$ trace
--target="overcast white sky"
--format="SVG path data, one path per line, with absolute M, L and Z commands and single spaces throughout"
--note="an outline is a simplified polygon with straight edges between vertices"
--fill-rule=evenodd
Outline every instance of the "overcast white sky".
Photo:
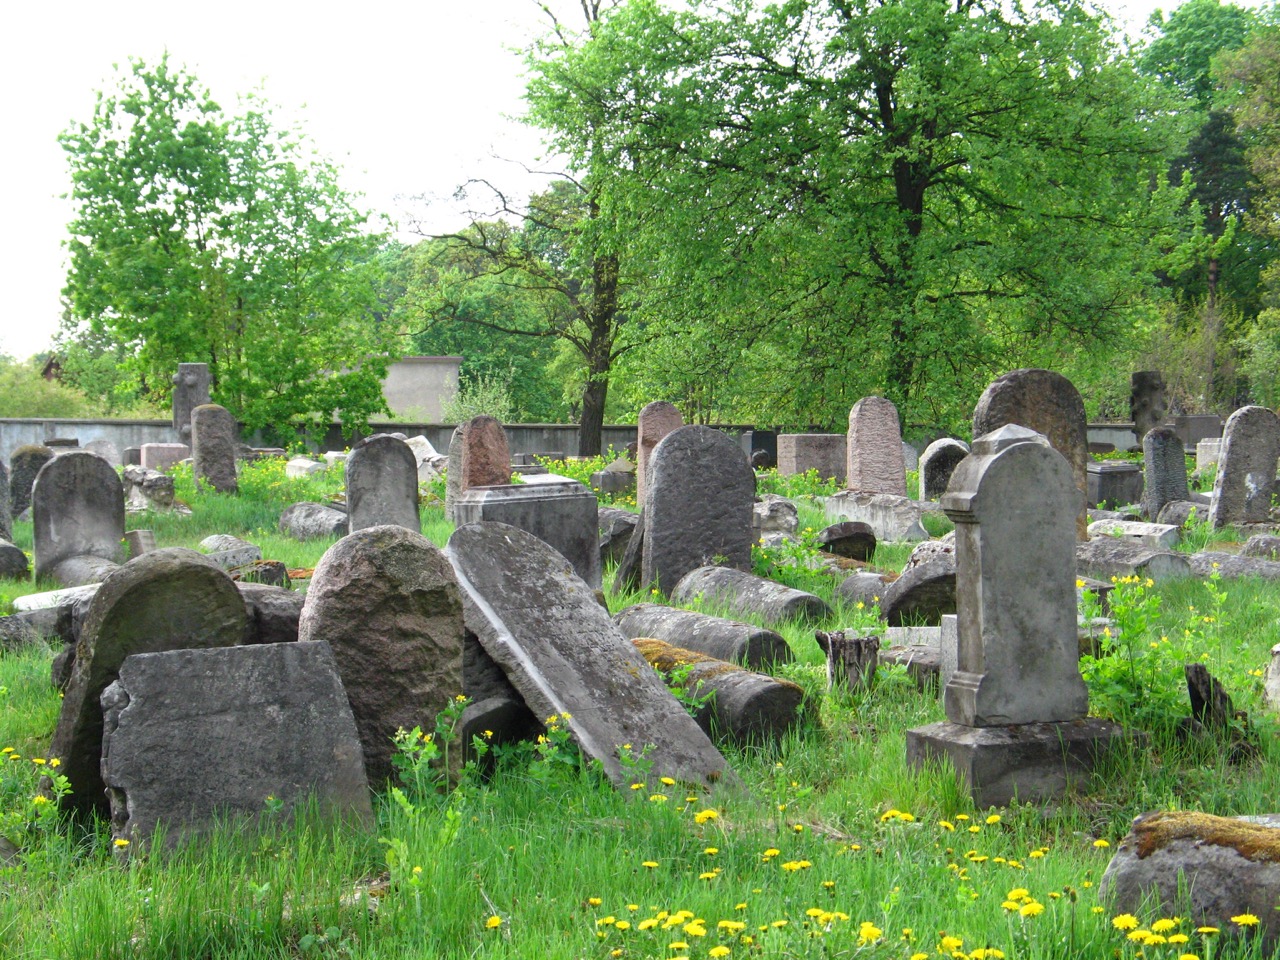
M 434 194 L 446 199 L 458 184 L 476 175 L 498 177 L 517 188 L 520 169 L 493 156 L 534 163 L 541 154 L 536 132 L 506 118 L 520 114 L 523 80 L 518 48 L 543 31 L 546 20 L 535 0 L 422 0 L 333 5 L 262 0 L 219 0 L 211 5 L 154 0 L 23 2 L 6 3 L 0 47 L 0 88 L 6 92 L 0 186 L 4 214 L 0 248 L 3 302 L 0 306 L 0 353 L 23 358 L 48 348 L 59 323 L 65 268 L 62 246 L 70 208 L 59 197 L 69 186 L 64 155 L 56 138 L 72 121 L 90 118 L 96 91 L 109 85 L 114 65 L 135 56 L 154 62 L 165 49 L 210 88 L 223 107 L 233 107 L 236 95 L 258 87 L 289 116 L 298 116 L 317 147 L 343 166 L 345 187 L 365 194 L 364 206 L 406 222 L 396 195 Z M 1101 0 L 1120 20 L 1140 26 L 1154 7 L 1172 8 L 1178 3 L 1155 0 Z M 549 0 L 575 24 L 576 0 Z

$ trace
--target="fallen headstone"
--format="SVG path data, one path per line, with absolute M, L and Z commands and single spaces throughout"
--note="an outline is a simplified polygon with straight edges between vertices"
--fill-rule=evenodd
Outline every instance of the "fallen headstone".
M 1215 551 L 1205 551 L 1187 556 L 1191 574 L 1204 578 L 1216 575 L 1228 579 L 1243 577 L 1257 577 L 1261 579 L 1272 580 L 1280 579 L 1280 562 Z
M 1259 534 L 1250 537 L 1241 549 L 1240 556 L 1275 561 L 1280 561 L 1280 536 L 1265 534 Z
M 879 541 L 896 542 L 925 540 L 930 537 L 922 524 L 923 513 L 929 509 L 937 509 L 936 505 L 887 494 L 876 494 L 854 491 L 845 491 L 826 498 L 825 508 L 826 518 L 835 521 L 853 521 L 865 523 Z
M 1165 550 L 1151 548 L 1135 542 L 1111 537 L 1098 537 L 1079 543 L 1076 548 L 1076 570 L 1082 575 L 1109 581 L 1112 576 L 1122 578 L 1132 576 L 1161 580 L 1189 576 L 1193 573 L 1187 555 Z
M 652 638 L 720 660 L 741 665 L 751 669 L 767 668 L 773 664 L 793 661 L 794 656 L 785 639 L 774 631 L 746 623 L 653 603 L 643 603 L 627 607 L 613 616 L 613 622 L 628 639 Z
M 1090 539 L 1109 537 L 1123 540 L 1156 550 L 1172 550 L 1180 540 L 1179 527 L 1171 524 L 1148 523 L 1136 521 L 1096 520 L 1087 526 Z
M 883 591 L 879 605 L 882 618 L 891 626 L 922 625 L 939 625 L 942 615 L 956 613 L 956 561 L 952 554 L 939 554 L 936 558 L 910 567 Z
M 877 541 L 875 533 L 868 524 L 857 521 L 843 521 L 827 526 L 817 534 L 818 549 L 835 556 L 862 561 L 870 561 L 875 552 Z
M 671 599 L 679 604 L 700 600 L 705 603 L 723 605 L 735 614 L 757 615 L 767 623 L 776 623 L 795 618 L 820 619 L 831 613 L 830 607 L 819 597 L 740 570 L 717 566 L 703 566 L 692 570 L 679 581 L 671 592 Z
M 348 519 L 346 512 L 323 504 L 305 501 L 290 505 L 282 513 L 277 527 L 281 533 L 299 540 L 320 539 L 343 536 L 347 533 Z
M 304 457 L 296 457 L 287 461 L 285 465 L 285 477 L 293 479 L 301 479 L 325 472 L 327 468 L 326 464 Z

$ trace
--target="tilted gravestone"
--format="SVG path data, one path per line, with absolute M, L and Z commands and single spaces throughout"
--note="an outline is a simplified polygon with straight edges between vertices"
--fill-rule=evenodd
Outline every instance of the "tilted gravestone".
M 298 640 L 327 640 L 333 650 L 360 735 L 369 781 L 378 788 L 392 775 L 393 737 L 398 729 L 433 728 L 436 715 L 463 691 L 462 664 L 463 619 L 458 586 L 452 570 L 438 548 L 419 533 L 392 524 L 358 530 L 330 547 L 314 570 L 299 623 Z
M 744 453 L 732 439 L 720 431 L 701 425 L 688 425 L 668 434 L 653 451 L 646 483 L 645 515 L 641 567 L 641 586 L 669 592 L 691 570 L 711 563 L 743 570 L 751 569 L 752 521 L 756 479 Z
M 32 491 L 32 516 L 36 575 L 59 578 L 58 567 L 73 558 L 90 557 L 115 563 L 120 557 L 125 524 L 123 485 L 114 469 L 104 460 L 91 453 L 75 451 L 54 458 L 46 462 L 37 476 Z
M 270 795 L 285 816 L 299 804 L 314 802 L 325 813 L 348 817 L 370 827 L 374 820 L 358 735 L 333 654 L 327 643 L 294 643 L 131 654 L 121 665 L 118 678 L 101 694 L 104 728 L 101 769 L 109 800 L 113 838 L 129 841 L 120 848 L 133 856 L 143 851 L 159 825 L 163 824 L 167 846 L 208 829 L 225 817 L 258 818 L 265 810 L 264 800 Z
M 210 403 L 211 397 L 210 393 L 211 377 L 208 365 L 204 363 L 179 363 L 177 373 L 173 376 L 172 413 L 174 430 L 180 443 L 191 446 L 192 412 L 198 407 Z
M 1277 463 L 1280 458 L 1280 418 L 1270 409 L 1259 406 L 1246 406 L 1235 411 L 1228 419 L 1224 429 L 1209 514 L 1212 527 L 1219 528 L 1233 524 L 1264 523 L 1269 520 L 1272 501 L 1277 489 L 1276 479 Z
M 1078 490 L 1067 461 L 1035 432 L 1010 424 L 975 440 L 971 454 L 955 472 L 941 505 L 956 525 L 958 664 L 943 693 L 947 722 L 907 731 L 907 755 L 912 766 L 945 757 L 957 768 L 979 806 L 1008 803 L 1014 796 L 1030 803 L 1060 795 L 1071 780 L 1083 774 L 1120 732 L 1114 725 L 1086 718 L 1089 695 L 1079 672 L 1075 589 L 1075 515 Z
M 810 593 L 792 588 L 745 571 L 721 566 L 702 566 L 690 571 L 670 590 L 670 598 L 675 603 L 688 604 L 699 600 L 723 606 L 736 615 L 754 615 L 771 624 L 802 618 L 818 620 L 831 614 L 831 609 L 822 599 Z
M 790 662 L 795 658 L 785 639 L 778 633 L 755 625 L 654 603 L 643 603 L 627 607 L 613 617 L 613 621 L 628 639 L 653 638 L 724 661 L 743 665 L 751 669 L 766 668 L 773 664 Z
M 1186 458 L 1182 441 L 1171 428 L 1157 426 L 1146 433 L 1143 438 L 1144 466 L 1144 487 L 1142 501 L 1143 514 L 1154 522 L 1166 503 L 1190 500 L 1187 477 Z
M 323 504 L 307 501 L 289 505 L 282 513 L 278 525 L 279 532 L 298 540 L 319 539 L 344 536 L 348 531 L 348 516 L 345 512 Z
M 1168 412 L 1168 397 L 1165 383 L 1160 371 L 1138 371 L 1131 374 L 1130 416 L 1135 426 L 1135 433 L 1138 438 L 1144 438 L 1147 433 L 1163 424 Z
M 1058 373 L 1042 369 L 1019 369 L 1002 375 L 987 387 L 975 407 L 973 418 L 973 437 L 979 437 L 1008 424 L 1015 424 L 1042 434 L 1053 448 L 1065 457 L 1070 467 L 1079 496 L 1076 523 L 1076 536 L 1080 541 L 1087 537 L 1086 501 L 1088 488 L 1087 467 L 1089 462 L 1086 415 L 1083 401 L 1078 391 L 1067 378 Z
M 665 401 L 656 401 L 648 404 L 640 411 L 637 421 L 636 504 L 643 505 L 649 467 L 654 450 L 658 443 L 669 434 L 684 425 L 683 417 L 675 405 Z
M 53 449 L 40 445 L 29 444 L 20 446 L 14 450 L 10 458 L 10 469 L 8 489 L 8 496 L 12 517 L 18 517 L 28 508 L 35 479 L 43 465 L 55 457 Z
M 225 408 L 215 404 L 204 404 L 193 408 L 191 415 L 191 439 L 194 477 L 198 485 L 206 486 L 220 493 L 233 494 L 239 492 L 236 472 L 236 455 L 238 444 L 238 427 L 230 412 Z
M 897 409 L 891 401 L 880 397 L 865 397 L 854 404 L 849 415 L 846 451 L 846 485 L 849 489 L 870 492 L 906 496 L 904 454 Z
M 921 456 L 919 464 L 920 500 L 939 500 L 945 492 L 956 467 L 969 454 L 969 446 L 962 441 L 944 437 L 930 443 Z
M 352 450 L 344 465 L 348 516 L 348 532 L 353 533 L 376 526 L 393 525 L 417 532 L 421 529 L 418 501 L 417 466 L 413 453 L 406 443 L 389 435 L 381 434 L 360 441 Z
M 242 642 L 247 630 L 246 606 L 230 577 L 192 550 L 164 549 L 146 553 L 112 572 L 94 594 L 80 632 L 75 661 L 49 752 L 61 761 L 61 772 L 69 778 L 72 791 L 65 803 L 77 810 L 107 812 L 100 766 L 104 717 L 99 700 L 106 687 L 116 680 L 125 658 L 133 654 L 192 648 L 233 646 Z M 157 758 L 157 762 L 178 762 L 172 758 Z
M 537 717 L 559 717 L 586 757 L 600 762 L 607 777 L 618 787 L 627 786 L 643 775 L 619 759 L 627 744 L 637 751 L 646 746 L 653 786 L 663 775 L 696 787 L 736 784 L 738 777 L 634 646 L 616 628 L 590 588 L 572 572 L 569 562 L 531 534 L 501 523 L 471 523 L 455 530 L 446 549 L 463 593 L 467 624 Z

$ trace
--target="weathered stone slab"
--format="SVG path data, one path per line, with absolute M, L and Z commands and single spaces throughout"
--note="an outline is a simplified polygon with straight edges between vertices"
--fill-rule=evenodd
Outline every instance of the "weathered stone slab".
M 763 535 L 773 533 L 780 533 L 794 534 L 798 528 L 798 508 L 788 498 L 775 494 L 762 494 L 753 505 L 752 533 L 754 541 Z
M 618 508 L 600 506 L 598 512 L 599 549 L 602 569 L 606 562 L 619 562 L 626 550 L 638 522 L 638 515 L 629 511 Z
M 37 476 L 32 493 L 32 505 L 35 569 L 36 576 L 55 575 L 55 568 L 70 557 L 90 556 L 114 562 L 120 557 L 120 543 L 124 535 L 124 497 L 121 482 L 114 469 L 102 459 L 90 453 L 75 451 L 47 461 Z
M 615 571 L 613 587 L 614 594 L 640 588 L 641 567 L 643 554 L 644 534 L 644 510 L 641 509 Z
M 1189 576 L 1193 573 L 1188 559 L 1185 555 L 1166 550 L 1155 549 L 1130 541 L 1108 537 L 1099 537 L 1076 544 L 1076 569 L 1079 574 L 1104 580 L 1116 577 L 1138 576 L 1158 580 Z
M 117 678 L 122 662 L 132 654 L 194 648 L 233 646 L 243 641 L 247 622 L 245 605 L 231 579 L 195 552 L 185 549 L 163 549 L 145 554 L 114 571 L 94 593 L 79 635 L 75 661 L 49 752 L 60 760 L 73 791 L 65 803 L 79 811 L 107 810 L 100 768 L 102 748 L 103 718 L 99 699 L 104 689 Z
M 1156 518 L 1157 523 L 1173 525 L 1183 529 L 1194 517 L 1198 521 L 1208 520 L 1208 504 L 1193 500 L 1183 501 L 1170 501 L 1163 506 Z
M 105 439 L 94 439 L 84 445 L 83 449 L 100 457 L 114 467 L 122 466 L 122 458 L 118 448 L 112 441 Z
M 1142 502 L 1144 481 L 1142 469 L 1138 464 L 1124 461 L 1091 462 L 1087 466 L 1088 507 L 1096 507 L 1106 504 L 1116 507 Z
M 1228 418 L 1224 431 L 1209 513 L 1210 521 L 1215 529 L 1234 524 L 1265 523 L 1270 519 L 1272 501 L 1277 489 L 1277 462 L 1280 458 L 1280 418 L 1270 409 L 1259 406 L 1247 406 L 1237 410 Z
M 836 595 L 853 607 L 860 603 L 866 608 L 878 606 L 893 579 L 874 572 L 858 571 L 847 577 L 837 585 Z
M 1189 555 L 1187 559 L 1190 566 L 1190 572 L 1196 576 L 1206 578 L 1215 574 L 1227 579 L 1242 577 L 1257 577 L 1261 579 L 1272 580 L 1280 579 L 1280 562 L 1221 552 L 1206 551 Z
M 297 805 L 314 801 L 325 812 L 353 818 L 369 828 L 375 824 L 356 728 L 331 649 L 324 643 L 294 643 L 136 654 L 126 658 L 115 681 L 101 695 L 105 723 L 100 771 L 110 800 L 113 838 L 128 840 L 131 855 L 147 847 L 158 826 L 164 825 L 167 846 L 210 829 L 218 818 L 242 816 L 251 820 L 263 814 L 265 797 L 273 797 L 286 815 Z
M 1179 527 L 1171 524 L 1147 523 L 1135 521 L 1097 520 L 1089 524 L 1088 533 L 1090 538 L 1111 537 L 1135 543 L 1156 550 L 1172 550 L 1180 540 Z
M 191 447 L 182 443 L 143 443 L 140 448 L 140 466 L 148 470 L 163 472 L 178 463 L 191 457 L 192 453 Z
M 655 448 L 667 435 L 684 425 L 683 417 L 675 405 L 665 401 L 655 401 L 646 405 L 638 414 L 637 425 L 637 456 L 635 472 L 636 492 L 636 502 L 640 505 L 644 504 L 647 487 L 649 466 Z
M 460 492 L 479 486 L 485 487 L 511 484 L 511 474 L 509 442 L 501 422 L 491 416 L 478 416 L 468 421 L 462 434 L 461 456 L 460 460 L 461 480 Z
M 206 486 L 219 493 L 232 494 L 239 493 L 236 469 L 236 457 L 239 446 L 239 430 L 234 418 L 228 410 L 220 405 L 208 403 L 194 407 L 191 414 L 191 433 L 193 472 L 197 486 Z
M 122 475 L 128 510 L 135 512 L 146 510 L 171 510 L 175 504 L 175 482 L 173 478 L 160 472 L 133 465 L 124 467 Z
M 5 540 L 0 539 L 0 579 L 25 579 L 29 574 L 29 567 L 27 558 L 24 552 L 15 545 Z
M 196 407 L 210 403 L 211 374 L 207 363 L 179 363 L 177 372 L 173 377 L 172 409 L 173 427 L 178 440 L 184 445 L 191 444 L 192 414 Z M 164 469 L 162 466 L 153 469 Z
M 299 640 L 327 640 L 333 649 L 359 732 L 369 781 L 379 788 L 392 774 L 393 737 L 398 728 L 431 727 L 437 714 L 462 690 L 462 610 L 458 586 L 450 566 L 439 549 L 419 533 L 392 524 L 361 529 L 329 547 L 314 571 L 299 622 Z
M 17 447 L 11 455 L 9 468 L 8 497 L 12 517 L 18 517 L 28 508 L 35 479 L 43 465 L 54 458 L 54 451 L 46 446 L 29 444 Z
M 1141 437 L 1162 424 L 1168 412 L 1168 398 L 1166 385 L 1160 371 L 1136 371 L 1131 374 L 1130 418 L 1134 424 L 1136 434 Z
M 157 547 L 154 532 L 146 529 L 137 529 L 126 532 L 125 538 L 128 548 L 128 559 L 133 559 L 145 553 L 154 551 Z
M 570 564 L 533 535 L 504 524 L 473 523 L 455 530 L 446 552 L 457 573 L 467 609 L 467 621 L 486 650 L 538 717 L 566 716 L 565 725 L 586 756 L 600 761 L 610 781 L 622 788 L 636 776 L 618 760 L 622 745 L 651 746 L 652 777 L 668 776 L 694 785 L 737 784 L 737 776 L 631 643 L 615 627 L 589 587 L 573 573 Z
M 628 639 L 652 638 L 723 661 L 739 664 L 750 669 L 767 668 L 774 664 L 793 661 L 794 656 L 785 639 L 774 631 L 746 623 L 653 603 L 643 603 L 627 607 L 613 617 L 613 622 Z
M 814 469 L 820 481 L 834 479 L 842 485 L 846 482 L 847 459 L 846 454 L 847 437 L 840 434 L 779 434 L 777 438 L 777 471 L 782 476 L 802 474 Z
M 1280 561 L 1280 536 L 1265 534 L 1258 534 L 1250 537 L 1241 549 L 1240 556 L 1267 560 Z
M 417 532 L 421 529 L 418 504 L 417 467 L 412 451 L 404 441 L 384 434 L 362 440 L 352 450 L 345 464 L 348 519 L 348 532 L 353 533 L 376 526 L 393 525 Z
M 466 427 L 466 423 L 456 426 L 451 436 L 447 454 L 445 510 L 446 519 L 453 521 L 453 505 L 462 489 L 462 461 L 463 439 Z
M 281 533 L 299 540 L 322 539 L 332 537 L 340 537 L 346 535 L 348 524 L 348 516 L 345 512 L 322 504 L 304 501 L 290 505 L 282 513 L 277 527 Z
M 871 560 L 875 552 L 877 544 L 876 535 L 869 524 L 857 521 L 843 521 L 827 526 L 817 534 L 818 549 L 836 556 L 865 562 Z
M 830 607 L 819 597 L 734 568 L 714 566 L 704 566 L 692 570 L 679 581 L 671 592 L 671 599 L 678 603 L 689 603 L 699 599 L 707 603 L 722 604 L 736 614 L 757 615 L 770 624 L 796 618 L 820 619 L 831 613 Z
M 897 627 L 908 625 L 938 625 L 943 615 L 956 613 L 957 570 L 954 555 L 940 554 L 936 558 L 908 568 L 898 579 L 888 586 L 881 597 L 880 614 L 890 626 Z
M 236 586 L 245 603 L 247 615 L 247 628 L 243 644 L 254 644 L 294 642 L 298 639 L 298 626 L 304 602 L 304 595 L 287 588 L 260 583 L 238 581 Z
M 1219 459 L 1221 446 L 1221 438 L 1202 439 L 1196 443 L 1196 472 L 1200 473 L 1217 464 Z
M 946 490 L 955 467 L 969 454 L 969 445 L 959 440 L 944 437 L 934 441 L 927 446 L 921 456 L 919 464 L 920 499 L 930 501 L 939 500 Z
M 930 537 L 920 521 L 927 507 L 920 502 L 901 497 L 884 494 L 871 494 L 855 491 L 845 491 L 826 498 L 825 516 L 832 521 L 855 521 L 867 524 L 879 541 L 896 542 L 925 540 Z
M 78 601 L 91 599 L 97 592 L 101 585 L 99 582 L 85 585 L 26 595 L 13 599 L 12 605 L 15 612 L 25 612 L 62 607 L 70 607 Z
M 1171 428 L 1157 427 L 1148 432 L 1143 439 L 1144 464 L 1143 513 L 1149 519 L 1156 520 L 1165 504 L 1176 501 L 1186 501 L 1190 499 L 1187 478 L 1186 459 L 1182 441 Z
M 325 472 L 327 468 L 326 464 L 306 457 L 294 457 L 285 463 L 285 476 L 294 479 L 301 479 Z
M 897 409 L 891 401 L 881 397 L 866 397 L 856 402 L 850 412 L 846 449 L 846 484 L 849 489 L 906 497 L 903 446 Z

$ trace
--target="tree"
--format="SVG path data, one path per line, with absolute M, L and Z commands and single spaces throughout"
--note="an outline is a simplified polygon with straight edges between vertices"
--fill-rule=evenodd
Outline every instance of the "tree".
M 989 375 L 1034 352 L 1109 342 L 1145 317 L 1144 293 L 1161 255 L 1178 244 L 1178 189 L 1146 189 L 1161 177 L 1177 140 L 1161 95 L 1118 55 L 1105 25 L 1074 0 L 1052 0 L 1031 8 L 983 0 L 796 0 L 763 6 L 744 0 L 693 4 L 688 12 L 667 9 L 654 0 L 633 0 L 600 20 L 587 41 L 543 56 L 529 89 L 533 118 L 578 165 L 610 171 L 600 203 L 646 260 L 656 290 L 643 314 L 680 336 L 692 320 L 717 324 L 724 353 L 784 365 L 790 389 L 778 418 L 834 422 L 860 394 L 884 393 L 918 424 L 959 419 Z M 648 224 L 625 215 L 644 210 Z
M 337 413 L 348 427 L 363 425 L 371 414 L 385 410 L 381 387 L 393 342 L 390 326 L 376 322 L 378 237 L 338 183 L 338 172 L 328 161 L 314 158 L 305 137 L 276 126 L 269 107 L 253 96 L 243 100 L 239 112 L 229 116 L 195 78 L 162 58 L 154 67 L 136 59 L 119 75 L 114 89 L 99 93 L 91 120 L 73 125 L 60 136 L 70 164 L 75 215 L 69 227 L 70 268 L 65 293 L 69 309 L 63 335 L 72 340 L 89 333 L 126 350 L 133 373 L 160 396 L 167 396 L 170 375 L 178 362 L 209 362 L 213 396 L 250 428 L 270 427 L 287 433 L 296 419 L 326 420 Z

